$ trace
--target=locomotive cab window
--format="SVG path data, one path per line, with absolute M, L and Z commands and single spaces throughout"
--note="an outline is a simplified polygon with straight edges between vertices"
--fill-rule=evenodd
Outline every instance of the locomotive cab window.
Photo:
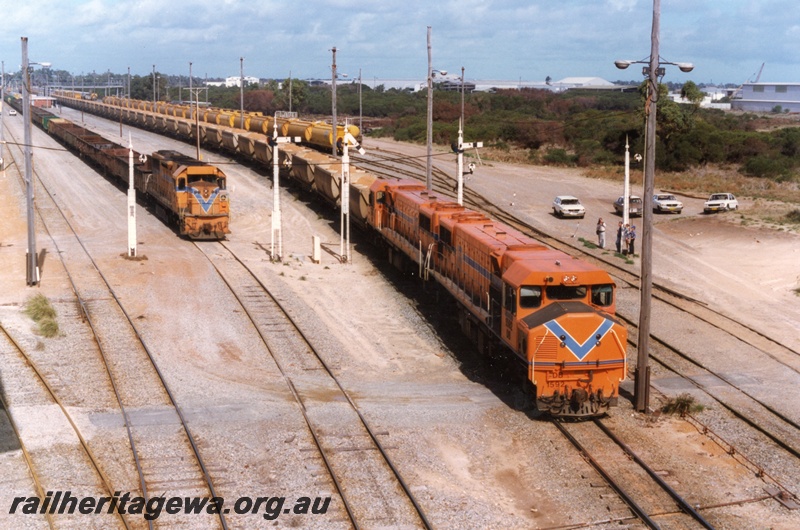
M 188 181 L 190 185 L 197 182 L 201 182 L 216 183 L 216 178 L 214 175 L 210 175 L 206 174 L 207 175 L 190 175 Z
M 184 178 L 179 178 L 178 181 L 178 186 L 177 186 L 179 190 L 184 190 L 186 187 L 186 179 Z
M 553 285 L 546 288 L 546 295 L 549 300 L 573 300 L 586 298 L 587 288 L 583 286 Z
M 520 291 L 519 300 L 521 308 L 535 308 L 541 306 L 542 294 L 541 286 L 521 286 Z
M 613 286 L 609 284 L 602 285 L 593 285 L 591 291 L 591 300 L 592 304 L 600 306 L 610 306 L 613 302 Z
M 431 221 L 430 217 L 424 214 L 420 213 L 419 216 L 419 227 L 424 230 L 430 232 L 431 230 Z
M 513 314 L 516 314 L 516 292 L 515 288 L 509 285 L 505 285 L 504 301 L 503 299 L 505 309 Z
M 226 179 L 224 178 L 218 178 L 217 180 L 217 184 L 218 188 L 222 190 L 226 189 Z
M 440 233 L 440 238 L 441 242 L 448 246 L 452 246 L 452 234 L 450 230 L 440 225 L 439 229 Z

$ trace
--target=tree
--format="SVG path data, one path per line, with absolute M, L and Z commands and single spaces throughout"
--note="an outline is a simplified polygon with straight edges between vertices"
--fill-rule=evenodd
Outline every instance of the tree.
M 680 93 L 682 98 L 689 101 L 697 107 L 703 100 L 705 96 L 705 93 L 701 91 L 698 87 L 694 82 L 690 80 L 685 83 L 682 87 Z

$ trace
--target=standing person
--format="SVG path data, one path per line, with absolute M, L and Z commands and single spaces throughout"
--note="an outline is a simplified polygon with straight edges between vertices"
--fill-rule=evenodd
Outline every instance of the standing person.
M 602 250 L 605 246 L 605 237 L 606 225 L 602 218 L 599 218 L 596 227 L 596 233 L 598 237 L 598 245 Z
M 636 235 L 635 225 L 632 225 L 629 232 L 628 236 L 629 244 L 629 250 L 628 252 L 630 256 L 634 256 L 634 249 L 635 245 Z
M 616 236 L 616 250 L 619 255 L 621 252 L 621 246 L 623 238 L 624 229 L 622 221 L 619 221 Z

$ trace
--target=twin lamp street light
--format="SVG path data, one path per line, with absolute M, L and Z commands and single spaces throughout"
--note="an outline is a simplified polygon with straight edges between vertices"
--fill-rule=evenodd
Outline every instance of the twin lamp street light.
M 638 331 L 637 356 L 637 366 L 635 376 L 635 411 L 647 413 L 649 406 L 649 350 L 652 279 L 652 223 L 655 165 L 656 127 L 656 115 L 659 79 L 665 75 L 665 69 L 662 65 L 675 65 L 683 72 L 688 73 L 695 67 L 690 63 L 677 63 L 662 61 L 658 53 L 659 13 L 657 1 L 654 10 L 652 47 L 650 58 L 641 61 L 617 60 L 614 64 L 620 69 L 626 69 L 632 64 L 645 64 L 642 70 L 643 75 L 648 77 L 646 116 L 643 217 L 642 221 L 643 227 L 641 250 L 640 309 Z

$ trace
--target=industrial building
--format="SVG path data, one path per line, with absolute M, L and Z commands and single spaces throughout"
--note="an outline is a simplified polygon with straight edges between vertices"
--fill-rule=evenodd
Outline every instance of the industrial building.
M 745 83 L 731 101 L 731 109 L 736 110 L 759 112 L 800 112 L 800 83 Z

